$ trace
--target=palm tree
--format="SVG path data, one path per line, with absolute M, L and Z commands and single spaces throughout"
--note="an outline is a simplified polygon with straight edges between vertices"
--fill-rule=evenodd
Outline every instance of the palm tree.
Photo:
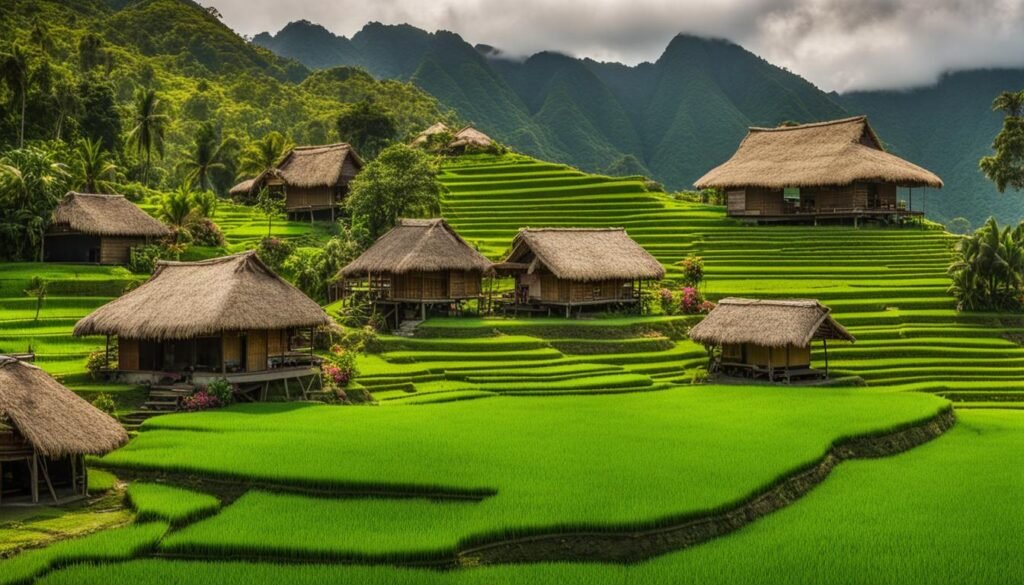
M 158 217 L 175 229 L 175 243 L 177 243 L 179 233 L 188 232 L 190 227 L 196 219 L 196 215 L 193 200 L 193 194 L 188 184 L 184 183 L 176 190 L 165 194 L 158 209 Z
M 1024 91 L 1013 92 L 1009 91 L 1004 91 L 997 96 L 992 104 L 993 111 L 1002 111 L 1006 116 L 1019 117 L 1024 109 Z
M 266 171 L 275 167 L 294 146 L 285 136 L 273 130 L 260 139 L 250 143 L 242 153 L 239 160 L 239 178 L 245 178 L 255 177 Z
M 69 176 L 62 164 L 54 160 L 53 153 L 34 147 L 10 151 L 0 158 L 0 223 L 4 224 L 1 231 L 6 235 L 0 242 L 1 256 L 13 259 L 25 259 L 30 256 L 26 251 L 26 245 L 35 251 L 31 257 L 42 257 L 41 242 L 52 212 L 60 198 L 67 190 Z
M 161 158 L 164 153 L 164 136 L 169 119 L 167 115 L 163 113 L 163 105 L 155 90 L 140 88 L 135 95 L 135 106 L 134 121 L 135 125 L 128 135 L 129 142 L 134 145 L 137 155 L 145 157 L 145 162 L 143 180 L 144 184 L 148 184 L 149 175 L 153 151 Z
M 179 169 L 184 169 L 187 184 L 196 185 L 201 191 L 212 190 L 212 176 L 227 169 L 224 160 L 224 142 L 220 141 L 215 129 L 208 123 L 204 123 L 197 134 L 194 145 L 194 150 L 179 165 Z
M 24 135 L 28 88 L 30 79 L 29 60 L 27 54 L 21 45 L 13 45 L 9 52 L 0 55 L 0 75 L 10 90 L 14 101 L 20 100 L 20 123 L 18 135 L 18 148 L 24 148 Z
M 87 138 L 80 141 L 75 150 L 75 158 L 73 164 L 73 172 L 77 182 L 77 188 L 86 193 L 104 193 L 113 191 L 113 185 L 111 181 L 116 176 L 117 168 L 109 152 L 104 150 L 100 141 Z

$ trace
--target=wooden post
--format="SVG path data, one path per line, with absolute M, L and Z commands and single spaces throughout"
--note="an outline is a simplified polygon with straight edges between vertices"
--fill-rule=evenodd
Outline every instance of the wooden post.
M 77 464 L 78 458 L 76 454 L 69 456 L 71 463 L 72 495 L 78 495 L 78 473 Z
M 110 334 L 106 334 L 105 357 L 105 367 L 109 368 L 110 362 Z
M 33 446 L 33 450 L 30 473 L 31 489 L 30 489 L 32 501 L 34 503 L 38 503 L 38 456 Z
M 83 491 L 83 495 L 87 496 L 89 495 L 88 488 L 88 468 L 85 462 L 85 456 L 80 454 L 80 464 L 82 471 Z
M 422 302 L 421 303 L 421 321 L 425 321 L 426 319 L 426 303 Z
M 59 501 L 49 476 L 48 471 L 48 467 L 44 460 L 41 468 L 44 480 L 53 499 L 56 504 Z
M 829 375 L 829 364 L 828 355 L 827 342 L 827 338 L 823 338 L 823 343 L 825 363 L 825 373 L 826 379 Z
M 220 350 L 221 368 L 222 375 L 226 375 L 226 370 L 225 347 L 225 335 L 223 330 L 221 333 L 221 346 Z
M 0 504 L 2 504 L 3 482 L 3 463 L 1 459 L 0 461 Z

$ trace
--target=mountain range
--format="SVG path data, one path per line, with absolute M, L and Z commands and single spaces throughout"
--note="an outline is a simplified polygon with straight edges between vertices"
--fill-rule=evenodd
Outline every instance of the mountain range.
M 997 92 L 1024 88 L 1024 69 L 970 71 L 947 74 L 932 86 L 903 91 L 825 92 L 803 78 L 728 41 L 685 35 L 674 37 L 658 60 L 633 66 L 576 58 L 553 52 L 541 52 L 524 59 L 509 58 L 490 45 L 473 45 L 448 31 L 428 32 L 409 25 L 368 24 L 349 39 L 307 21 L 296 21 L 275 34 L 261 33 L 252 42 L 315 69 L 342 65 L 363 67 L 376 78 L 410 81 L 495 138 L 524 153 L 577 166 L 583 170 L 613 174 L 645 174 L 673 189 L 688 189 L 701 174 L 730 157 L 749 126 L 775 126 L 783 122 L 812 122 L 866 113 L 889 150 L 940 174 L 946 187 L 923 198 L 915 191 L 914 206 L 940 222 L 962 215 L 975 224 L 994 214 L 1003 221 L 1017 221 L 1024 217 L 1024 194 L 998 194 L 976 168 L 1000 127 L 1001 117 L 988 107 Z

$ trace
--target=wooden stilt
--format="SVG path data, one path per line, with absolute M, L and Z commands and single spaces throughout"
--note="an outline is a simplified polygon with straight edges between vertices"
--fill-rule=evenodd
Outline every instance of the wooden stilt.
M 226 370 L 225 347 L 225 336 L 223 330 L 221 333 L 220 359 L 221 363 L 221 369 L 222 375 L 226 375 Z
M 823 343 L 825 363 L 825 373 L 826 379 L 829 375 L 829 362 L 828 358 L 827 339 L 822 339 Z
M 289 388 L 289 385 L 288 378 L 284 378 L 284 387 L 286 395 L 286 399 L 290 401 L 291 399 Z
M 30 477 L 31 485 L 31 497 L 33 503 L 38 503 L 38 456 L 34 449 L 31 461 Z
M 48 472 L 48 467 L 44 459 L 41 468 L 43 477 L 47 487 L 55 503 L 59 501 L 54 488 L 50 479 Z
M 85 463 L 85 456 L 81 454 L 80 459 L 80 464 L 82 471 L 83 490 L 83 495 L 87 496 L 89 495 L 88 488 L 88 468 Z
M 71 469 L 72 493 L 74 495 L 79 495 L 78 484 L 78 471 L 77 467 L 78 457 L 74 455 L 70 455 Z

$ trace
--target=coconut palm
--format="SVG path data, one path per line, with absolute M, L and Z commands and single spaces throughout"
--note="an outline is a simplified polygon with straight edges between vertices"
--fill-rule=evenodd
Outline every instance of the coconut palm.
M 144 157 L 144 164 L 143 183 L 148 184 L 149 174 L 151 166 L 152 156 L 155 150 L 158 157 L 162 157 L 164 152 L 164 138 L 169 119 L 167 115 L 163 113 L 163 104 L 156 92 L 151 89 L 140 88 L 135 94 L 134 117 L 134 126 L 128 135 L 129 143 L 135 147 L 136 152 L 140 157 Z
M 256 177 L 265 171 L 274 168 L 294 146 L 285 136 L 275 131 L 267 133 L 262 139 L 251 142 L 242 153 L 239 160 L 239 178 L 245 178 Z
M 952 282 L 949 292 L 957 298 L 961 310 L 1007 309 L 1019 307 L 1024 289 L 1024 223 L 1013 229 L 1008 227 L 1001 230 L 994 218 L 990 218 L 982 227 L 973 234 L 960 240 L 956 246 L 955 259 L 949 270 Z
M 23 47 L 19 45 L 13 45 L 9 51 L 0 55 L 0 75 L 10 90 L 12 97 L 12 101 L 20 102 L 20 120 L 17 145 L 19 149 L 24 147 L 24 136 L 27 101 L 27 97 L 30 79 L 29 58 Z
M 176 190 L 165 194 L 160 203 L 157 216 L 175 229 L 175 243 L 177 243 L 179 234 L 183 232 L 187 233 L 197 218 L 193 200 L 193 194 L 188 184 L 184 183 Z
M 1013 92 L 1011 91 L 1004 91 L 997 96 L 992 104 L 993 111 L 1001 111 L 1008 116 L 1019 117 L 1024 109 L 1024 91 Z
M 193 149 L 179 165 L 179 170 L 183 170 L 188 184 L 197 186 L 202 191 L 212 190 L 213 175 L 226 170 L 227 166 L 224 160 L 225 143 L 220 140 L 215 129 L 208 122 L 201 126 L 196 137 Z
M 67 189 L 69 175 L 63 165 L 55 160 L 50 152 L 33 147 L 10 151 L 0 158 L 0 224 L 4 226 L 0 230 L 0 256 L 20 260 L 41 257 L 42 238 L 54 208 Z
M 113 181 L 117 172 L 117 167 L 110 153 L 103 149 L 100 141 L 87 138 L 80 141 L 75 150 L 72 166 L 72 171 L 76 181 L 76 189 L 86 193 L 108 193 L 114 191 Z

